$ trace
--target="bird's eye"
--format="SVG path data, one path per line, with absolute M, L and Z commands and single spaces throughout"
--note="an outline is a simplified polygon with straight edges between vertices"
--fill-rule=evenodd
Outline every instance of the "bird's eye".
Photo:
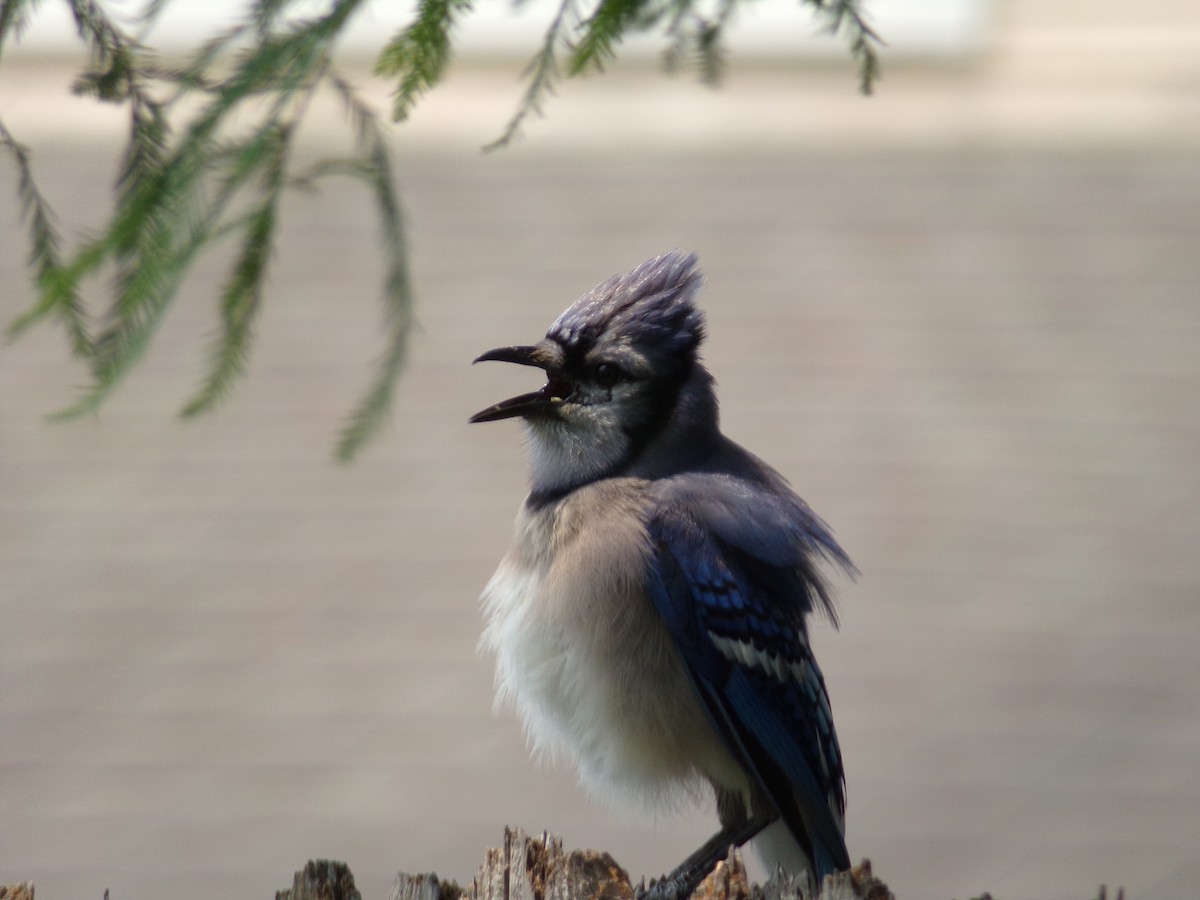
M 610 363 L 601 363 L 596 365 L 593 371 L 593 377 L 597 384 L 604 388 L 611 388 L 622 378 L 624 374 L 620 367 Z

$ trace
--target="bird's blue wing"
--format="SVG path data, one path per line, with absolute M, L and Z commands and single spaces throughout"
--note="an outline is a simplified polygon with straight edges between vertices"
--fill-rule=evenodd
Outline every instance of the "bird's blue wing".
M 686 509 L 673 504 L 659 507 L 648 524 L 654 552 L 646 590 L 672 635 L 709 718 L 733 755 L 751 774 L 812 861 L 818 885 L 827 873 L 850 867 L 843 835 L 844 783 L 842 761 L 823 678 L 809 647 L 803 615 L 811 608 L 810 600 L 780 594 L 802 590 L 825 594 L 811 565 L 779 568 L 717 538 Z

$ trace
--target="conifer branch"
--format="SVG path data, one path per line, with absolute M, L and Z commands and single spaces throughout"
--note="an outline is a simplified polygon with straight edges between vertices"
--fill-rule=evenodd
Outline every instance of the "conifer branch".
M 336 457 L 343 462 L 351 460 L 367 440 L 381 428 L 390 409 L 395 385 L 406 361 L 413 318 L 413 299 L 404 229 L 404 215 L 394 180 L 386 137 L 375 114 L 360 99 L 349 83 L 335 74 L 330 74 L 330 82 L 341 98 L 356 133 L 360 156 L 355 167 L 345 170 L 368 184 L 375 200 L 385 258 L 385 268 L 383 288 L 386 348 L 369 391 L 342 428 L 335 452 Z
M 544 35 L 541 48 L 528 65 L 523 75 L 529 79 L 529 84 L 514 114 L 499 137 L 484 147 L 485 151 L 491 151 L 508 145 L 516 136 L 523 122 L 531 113 L 541 115 L 546 95 L 553 92 L 555 82 L 561 77 L 557 56 L 560 44 L 566 45 L 568 29 L 575 26 L 577 17 L 574 0 L 562 0 Z
M 567 71 L 568 77 L 574 77 L 590 69 L 601 71 L 605 61 L 616 56 L 616 46 L 627 33 L 633 29 L 646 5 L 644 0 L 603 0 L 596 8 L 592 15 L 582 23 L 583 36 L 573 46 Z M 655 17 L 641 23 L 640 27 L 644 29 Z
M 392 116 L 395 121 L 403 121 L 408 117 L 419 98 L 439 82 L 449 61 L 451 53 L 450 33 L 457 16 L 471 10 L 471 0 L 420 0 L 414 21 L 395 35 L 378 56 L 374 70 L 377 75 L 398 78 L 398 85 L 394 95 Z
M 205 383 L 180 412 L 185 417 L 192 417 L 209 410 L 226 396 L 236 378 L 244 374 L 254 324 L 261 309 L 267 268 L 272 252 L 280 200 L 286 184 L 286 162 L 293 127 L 272 122 L 263 130 L 261 148 L 255 148 L 250 155 L 263 154 L 254 167 L 262 181 L 260 200 L 245 218 L 243 243 L 240 252 L 221 294 L 221 333 L 217 341 Z
M 385 259 L 383 291 L 385 346 L 370 385 L 340 433 L 336 454 L 347 460 L 381 427 L 406 355 L 413 318 L 404 219 L 387 141 L 380 118 L 331 67 L 331 53 L 345 25 L 366 0 L 323 0 L 323 14 L 299 19 L 296 0 L 252 0 L 245 17 L 207 39 L 183 64 L 163 64 L 142 41 L 173 0 L 142 0 L 138 35 L 131 35 L 107 14 L 104 0 L 65 0 L 90 61 L 74 82 L 73 91 L 126 109 L 129 133 L 116 178 L 111 219 L 98 233 L 65 250 L 53 212 L 35 182 L 29 152 L 0 123 L 0 146 L 16 163 L 21 216 L 29 232 L 29 261 L 39 296 L 8 328 L 11 336 L 46 318 L 62 322 L 73 354 L 87 362 L 93 378 L 84 395 L 61 414 L 74 416 L 98 407 L 141 356 L 199 256 L 223 238 L 238 240 L 233 265 L 220 291 L 219 326 L 204 380 L 182 410 L 189 417 L 213 408 L 245 369 L 259 314 L 285 190 L 307 188 L 332 175 L 352 177 L 368 187 L 376 209 Z M 526 89 L 503 133 L 487 149 L 508 144 L 563 78 L 601 70 L 627 35 L 663 27 L 668 67 L 693 61 L 705 81 L 715 82 L 722 71 L 722 31 L 734 12 L 750 0 L 587 0 L 588 14 L 579 12 L 585 0 L 561 0 L 525 73 Z M 414 19 L 394 36 L 377 58 L 376 73 L 396 79 L 393 116 L 404 119 L 423 95 L 442 81 L 451 57 L 453 28 L 471 9 L 473 0 L 419 0 Z M 353 154 L 321 161 L 304 172 L 290 172 L 291 148 L 315 90 L 328 85 L 341 98 L 356 139 Z M 799 0 L 823 18 L 826 29 L 845 38 L 859 66 L 861 88 L 867 93 L 878 76 L 878 38 L 861 13 L 860 0 Z M 26 29 L 41 0 L 4 0 L 0 5 L 0 52 Z M 94 324 L 81 299 L 85 284 L 103 274 L 111 275 L 111 297 Z M 178 101 L 189 96 L 199 101 L 188 110 Z
M 677 0 L 666 31 L 669 41 L 664 57 L 665 68 L 672 73 L 688 66 L 696 68 L 703 83 L 712 86 L 718 85 L 724 71 L 724 52 L 723 39 L 724 29 L 735 8 L 735 0 L 720 0 L 715 17 L 695 12 L 695 0 Z
M 0 121 L 0 145 L 8 151 L 16 165 L 18 176 L 18 193 L 21 203 L 21 213 L 29 228 L 30 246 L 28 258 L 43 297 L 41 302 L 7 326 L 8 337 L 15 337 L 36 321 L 51 312 L 57 313 L 66 326 L 73 354 L 86 358 L 91 352 L 91 341 L 82 304 L 78 292 L 67 286 L 57 290 L 53 287 L 61 265 L 61 238 L 55 225 L 56 216 L 39 189 L 33 174 L 28 148 L 16 141 L 4 124 Z
M 826 19 L 828 33 L 836 35 L 846 32 L 852 56 L 859 62 L 859 78 L 860 92 L 865 95 L 872 95 L 875 82 L 879 79 L 879 61 L 877 47 L 885 46 L 885 42 L 867 23 L 860 8 L 862 0 L 803 0 L 814 6 Z
M 132 176 L 119 183 L 118 204 L 108 231 L 80 253 L 68 270 L 77 279 L 85 276 L 110 257 L 117 265 L 116 292 L 92 355 L 93 383 L 81 398 L 58 415 L 69 418 L 97 408 L 144 351 L 197 254 L 209 244 L 239 190 L 271 167 L 276 139 L 293 131 L 283 127 L 285 111 L 310 96 L 325 68 L 332 39 L 359 0 L 343 0 L 325 16 L 300 23 L 284 33 L 269 36 L 255 51 L 238 53 L 235 70 L 210 95 L 211 101 L 193 120 L 170 154 L 156 141 L 158 116 L 137 116 L 138 97 L 133 98 L 135 128 L 124 170 Z M 267 92 L 275 97 L 262 127 L 232 155 L 217 137 L 242 102 Z M 242 259 L 266 259 L 270 254 L 254 245 L 275 232 L 263 224 L 274 219 L 266 214 L 246 218 Z M 218 398 L 234 371 L 209 372 L 210 402 Z M 246 263 L 240 275 L 265 277 L 265 267 Z M 220 167 L 215 194 L 209 198 L 214 174 Z M 210 403 L 190 403 L 188 409 L 198 411 Z M 238 358 L 236 353 L 225 356 L 227 366 Z M 240 335 L 229 335 L 231 348 Z
M 4 41 L 10 34 L 15 41 L 19 41 L 28 25 L 31 18 L 41 0 L 3 0 L 0 4 L 0 56 L 2 56 Z

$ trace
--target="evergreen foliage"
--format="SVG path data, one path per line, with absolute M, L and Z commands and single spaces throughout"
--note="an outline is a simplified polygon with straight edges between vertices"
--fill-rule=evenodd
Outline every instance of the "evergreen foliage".
M 403 212 L 396 187 L 385 125 L 333 65 L 335 42 L 364 0 L 325 0 L 322 14 L 306 18 L 291 15 L 292 0 L 254 0 L 244 17 L 199 46 L 181 66 L 162 66 L 154 52 L 119 25 L 101 0 L 65 0 L 90 59 L 72 87 L 76 93 L 122 107 L 128 115 L 128 139 L 115 185 L 111 218 L 101 231 L 66 251 L 55 218 L 36 182 L 30 151 L 0 121 L 0 148 L 13 160 L 37 297 L 31 308 L 7 326 L 11 337 L 46 319 L 62 323 L 72 353 L 88 365 L 92 381 L 81 396 L 58 415 L 71 418 L 98 408 L 142 355 L 198 256 L 224 239 L 238 244 L 219 298 L 219 327 L 204 380 L 180 412 L 191 417 L 213 409 L 244 373 L 264 295 L 283 195 L 290 188 L 310 188 L 327 177 L 344 176 L 364 182 L 374 199 L 385 265 L 383 292 L 385 349 L 371 385 L 341 431 L 335 454 L 349 461 L 386 420 L 393 389 L 403 367 L 413 319 Z M 585 15 L 581 0 L 561 0 L 526 71 L 527 87 L 509 123 L 490 148 L 511 142 L 530 113 L 539 113 L 559 80 L 602 68 L 630 33 L 659 29 L 667 36 L 666 62 L 670 69 L 693 63 L 705 81 L 716 82 L 721 72 L 723 30 L 742 0 L 718 0 L 711 12 L 698 0 L 598 0 Z M 473 0 L 420 0 L 412 20 L 381 49 L 374 71 L 396 82 L 392 115 L 399 122 L 442 79 L 451 58 L 453 26 L 471 11 Z M 303 172 L 293 171 L 293 149 L 312 97 L 323 89 L 341 99 L 354 140 L 354 154 L 320 161 Z M 878 74 L 877 37 L 864 21 L 858 0 L 799 0 L 817 13 L 832 32 L 843 35 L 859 64 L 861 89 L 868 93 Z M 0 5 L 0 61 L 6 46 L 19 40 L 43 0 L 1 0 Z M 85 283 L 105 275 L 111 279 L 111 296 L 103 310 L 92 312 L 82 300 Z M 172 0 L 145 0 L 137 25 L 149 29 Z M 184 111 L 181 99 L 195 101 Z

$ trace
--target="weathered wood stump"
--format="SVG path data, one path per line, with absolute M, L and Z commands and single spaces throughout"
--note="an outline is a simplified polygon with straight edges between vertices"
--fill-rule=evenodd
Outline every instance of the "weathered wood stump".
M 0 900 L 33 900 L 34 896 L 34 886 L 32 882 L 27 881 L 13 885 L 0 885 Z
M 506 828 L 502 847 L 488 849 L 483 866 L 471 884 L 463 885 L 439 880 L 435 874 L 398 874 L 389 900 L 633 900 L 635 890 L 628 874 L 608 853 L 576 850 L 564 852 L 560 838 L 545 833 L 531 837 L 520 829 Z M 734 850 L 697 889 L 692 900 L 810 900 L 804 883 L 796 879 L 776 877 L 763 886 L 750 885 L 740 853 Z M 816 900 L 895 900 L 885 884 L 872 876 L 869 861 L 865 861 L 851 870 L 827 879 Z M 290 900 L 304 900 L 294 895 Z
M 389 900 L 634 900 L 634 888 L 627 873 L 606 853 L 575 850 L 564 853 L 560 839 L 547 833 L 532 838 L 520 829 L 506 828 L 502 847 L 488 849 L 485 860 L 473 882 L 464 886 L 440 879 L 433 873 L 415 875 L 400 873 L 395 880 Z M 734 850 L 695 891 L 690 900 L 896 900 L 884 882 L 873 876 L 868 859 L 849 870 L 827 878 L 815 897 L 801 880 L 776 876 L 763 885 L 750 884 L 740 853 Z M 276 892 L 276 900 L 363 900 L 346 863 L 316 859 L 294 874 L 292 887 Z M 8 886 L 0 885 L 0 900 L 34 900 L 34 885 L 30 881 Z M 1108 900 L 1107 888 L 1101 887 L 1095 900 Z M 1118 889 L 1114 900 L 1124 900 L 1124 889 Z M 974 900 L 992 900 L 986 892 Z
M 276 891 L 276 900 L 363 900 L 355 886 L 353 876 L 349 868 L 345 863 L 327 860 L 310 860 L 303 869 L 295 872 L 292 888 Z

